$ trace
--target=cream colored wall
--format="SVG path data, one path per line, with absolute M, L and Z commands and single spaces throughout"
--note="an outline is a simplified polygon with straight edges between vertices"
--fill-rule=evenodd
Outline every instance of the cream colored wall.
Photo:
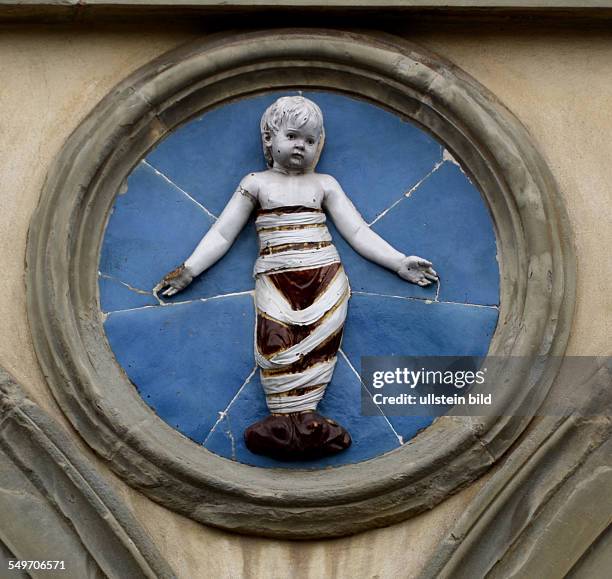
M 410 32 L 410 38 L 452 60 L 498 96 L 528 128 L 559 182 L 574 230 L 578 259 L 578 304 L 569 350 L 573 354 L 610 354 L 609 342 L 612 299 L 605 288 L 612 286 L 612 271 L 609 255 L 612 242 L 610 185 L 612 178 L 612 84 L 610 80 L 612 56 L 612 34 L 508 32 Z M 0 364 L 15 375 L 36 401 L 69 428 L 51 397 L 36 363 L 28 330 L 25 299 L 24 262 L 28 227 L 47 169 L 69 134 L 90 110 L 114 85 L 149 59 L 197 36 L 193 27 L 157 28 L 148 25 L 99 28 L 71 25 L 53 29 L 17 26 L 0 34 L 0 300 Z M 82 444 L 81 446 L 122 493 L 180 577 L 369 577 L 414 577 L 441 538 L 479 488 L 482 481 L 425 514 L 398 525 L 348 538 L 322 542 L 292 543 L 238 536 L 207 528 L 156 505 L 117 480 Z

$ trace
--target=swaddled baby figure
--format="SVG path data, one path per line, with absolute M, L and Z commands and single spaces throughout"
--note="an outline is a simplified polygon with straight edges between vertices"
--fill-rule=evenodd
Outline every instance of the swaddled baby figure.
M 331 380 L 340 346 L 350 293 L 349 283 L 326 225 L 326 213 L 330 215 L 339 232 L 353 248 L 365 258 L 394 272 L 407 281 L 426 287 L 438 279 L 430 261 L 401 253 L 372 231 L 334 178 L 314 171 L 323 147 L 325 135 L 321 110 L 314 102 L 300 96 L 281 97 L 265 111 L 261 121 L 261 136 L 268 169 L 245 176 L 220 216 L 184 263 L 164 277 L 153 291 L 163 296 L 172 296 L 183 289 L 227 252 L 256 208 L 255 223 L 259 239 L 259 255 L 254 266 L 256 321 L 254 351 L 270 415 L 248 427 L 244 434 L 246 446 L 252 452 L 283 460 L 304 460 L 330 455 L 348 448 L 352 442 L 349 433 L 335 421 L 316 412 L 317 406 Z

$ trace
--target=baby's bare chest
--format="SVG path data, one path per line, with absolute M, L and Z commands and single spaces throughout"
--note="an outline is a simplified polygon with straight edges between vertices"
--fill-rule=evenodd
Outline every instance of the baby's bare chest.
M 286 181 L 267 183 L 260 187 L 259 194 L 259 202 L 261 207 L 265 209 L 269 209 L 277 207 L 294 206 L 303 206 L 321 208 L 324 196 L 323 190 L 319 183 L 313 180 L 303 181 L 286 179 Z

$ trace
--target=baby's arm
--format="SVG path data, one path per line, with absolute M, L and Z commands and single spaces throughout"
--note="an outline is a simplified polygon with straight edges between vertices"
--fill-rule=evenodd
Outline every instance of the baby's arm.
M 154 289 L 154 293 L 160 293 L 165 296 L 172 296 L 189 285 L 194 278 L 210 267 L 224 255 L 229 249 L 246 223 L 252 211 L 257 204 L 258 187 L 256 178 L 250 173 L 242 181 L 219 217 L 202 239 L 194 251 L 182 265 L 166 275 Z
M 340 233 L 355 250 L 367 259 L 391 270 L 404 279 L 421 286 L 426 286 L 437 280 L 437 275 L 429 261 L 416 256 L 406 256 L 397 250 L 372 230 L 367 224 L 334 178 L 327 175 L 321 175 L 325 194 L 324 204 Z

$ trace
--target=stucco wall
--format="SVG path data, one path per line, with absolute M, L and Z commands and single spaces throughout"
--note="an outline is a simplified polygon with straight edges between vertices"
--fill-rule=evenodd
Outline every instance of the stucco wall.
M 406 37 L 450 59 L 487 87 L 525 124 L 556 177 L 572 223 L 578 260 L 577 309 L 568 352 L 575 355 L 609 355 L 611 298 L 606 290 L 612 283 L 609 250 L 612 240 L 609 184 L 612 180 L 612 84 L 608 81 L 612 59 L 612 33 L 548 32 L 525 29 L 429 30 L 417 32 L 412 28 Z M 94 27 L 67 23 L 54 28 L 15 26 L 0 34 L 0 148 L 2 163 L 0 176 L 0 317 L 4 327 L 0 335 L 0 364 L 12 373 L 41 405 L 69 429 L 46 386 L 35 359 L 29 335 L 25 303 L 24 262 L 28 227 L 49 165 L 74 127 L 116 83 L 150 59 L 197 36 L 197 24 L 172 27 L 149 25 Z M 349 538 L 323 542 L 291 543 L 235 536 L 200 525 L 164 509 L 125 486 L 100 464 L 101 470 L 115 484 L 181 578 L 200 576 L 203 570 L 214 577 L 322 577 L 413 577 L 426 561 L 436 543 L 477 492 L 482 481 L 425 514 L 402 524 Z M 90 451 L 85 453 L 99 463 Z

